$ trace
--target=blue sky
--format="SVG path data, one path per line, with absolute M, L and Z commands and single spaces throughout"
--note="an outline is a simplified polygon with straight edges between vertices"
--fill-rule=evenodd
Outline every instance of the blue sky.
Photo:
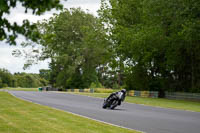
M 25 62 L 25 61 L 24 57 L 19 58 L 12 56 L 12 51 L 16 49 L 22 49 L 20 45 L 19 46 L 20 42 L 25 41 L 24 37 L 20 36 L 17 40 L 18 45 L 16 46 L 10 46 L 4 41 L 0 41 L 0 68 L 4 68 L 8 69 L 11 73 L 19 72 L 38 73 L 39 73 L 39 69 L 47 69 L 48 67 L 48 61 L 40 62 L 36 65 L 34 65 L 30 68 L 26 70 L 23 70 L 23 66 Z M 24 13 L 24 9 L 22 6 L 18 5 L 17 7 L 10 11 L 12 13 L 7 16 L 3 16 L 7 18 L 11 23 L 16 22 L 19 24 L 22 24 L 23 19 L 27 19 L 31 22 L 36 22 L 39 20 L 47 19 L 53 15 L 53 13 L 58 13 L 58 11 L 54 10 L 47 12 L 44 14 L 40 16 L 34 16 L 30 13 L 26 14 Z M 65 8 L 80 7 L 85 10 L 89 10 L 89 13 L 91 13 L 97 16 L 97 12 L 96 12 L 100 7 L 100 0 L 68 0 L 62 2 Z

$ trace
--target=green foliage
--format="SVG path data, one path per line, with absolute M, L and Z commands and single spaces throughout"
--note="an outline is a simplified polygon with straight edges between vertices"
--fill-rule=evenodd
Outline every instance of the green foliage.
M 0 88 L 4 87 L 3 86 L 2 80 L 0 78 Z
M 112 87 L 114 89 L 120 89 L 120 87 L 118 83 L 114 83 Z
M 9 87 L 7 86 L 14 87 L 13 85 L 14 83 L 13 84 L 14 81 L 12 75 L 8 70 L 4 69 L 1 69 L 0 67 L 0 77 L 1 83 L 0 84 L 0 88 L 5 87 Z
M 111 93 L 119 91 L 119 90 L 114 89 L 110 89 L 100 88 L 95 88 L 94 91 L 96 93 Z
M 3 88 L 9 87 L 8 86 L 5 82 L 3 85 Z
M 15 21 L 12 25 L 5 16 L 5 15 L 10 14 L 10 12 L 12 8 L 16 8 L 19 4 L 20 5 L 25 8 L 25 11 L 23 12 L 27 13 L 28 11 L 32 11 L 32 14 L 35 15 L 40 15 L 47 11 L 49 11 L 54 8 L 58 10 L 58 9 L 62 9 L 63 6 L 60 4 L 60 0 L 36 0 L 32 1 L 22 0 L 1 0 L 0 3 L 0 41 L 5 40 L 12 45 L 12 44 L 16 45 L 16 41 L 15 41 L 18 35 L 19 34 L 23 35 L 28 38 L 34 40 L 32 41 L 37 41 L 37 38 L 39 38 L 39 34 L 36 32 L 32 32 L 36 27 L 36 25 L 34 24 L 29 24 L 31 23 L 27 20 L 23 20 L 23 24 L 22 25 L 18 25 Z
M 48 81 L 43 78 L 38 75 L 40 74 L 34 74 L 20 73 L 16 73 L 13 75 L 5 69 L 0 69 L 0 88 L 7 87 L 24 87 L 28 88 L 35 87 L 44 86 L 48 85 Z
M 143 90 L 151 90 L 158 91 L 164 94 L 164 91 L 195 92 L 200 92 L 200 21 L 199 16 L 200 8 L 200 4 L 199 0 L 194 0 L 190 1 L 180 0 L 175 1 L 173 0 L 128 0 L 124 1 L 120 0 L 102 0 L 98 18 L 81 10 L 80 8 L 67 10 L 63 10 L 60 14 L 56 14 L 49 19 L 36 24 L 37 28 L 33 31 L 33 35 L 39 33 L 40 37 L 37 41 L 42 48 L 42 53 L 35 57 L 40 60 L 50 59 L 49 71 L 41 71 L 40 74 L 43 78 L 48 79 L 50 83 L 54 86 L 62 88 L 81 88 L 96 87 L 99 82 L 105 87 L 110 88 L 119 88 L 124 85 L 126 89 Z M 29 61 L 27 67 L 33 62 Z
M 104 88 L 100 82 L 95 82 L 97 83 L 92 82 L 89 88 Z
M 21 73 L 15 73 L 14 78 L 16 79 L 17 83 L 17 87 L 30 88 L 35 87 L 44 86 L 48 85 L 48 83 L 45 79 L 41 77 L 37 74 L 33 74 Z
M 50 70 L 46 69 L 40 69 L 39 72 L 40 77 L 46 80 L 49 80 L 50 78 Z
M 54 86 L 65 88 L 88 88 L 92 82 L 98 82 L 97 70 L 99 66 L 107 63 L 109 59 L 110 55 L 109 51 L 110 43 L 107 39 L 107 35 L 102 24 L 100 23 L 99 19 L 90 14 L 85 12 L 79 8 L 75 9 L 73 8 L 69 10 L 65 9 L 59 14 L 55 14 L 50 20 L 41 22 L 37 24 L 38 31 L 41 35 L 41 39 L 37 42 L 43 47 L 42 52 L 42 56 L 39 58 L 42 60 L 49 58 L 51 59 L 50 68 L 50 83 Z
M 128 0 L 124 1 L 120 0 L 102 0 L 102 5 L 99 14 L 102 21 L 108 25 L 108 30 L 110 33 L 110 38 L 115 42 L 114 49 L 116 56 L 115 58 L 120 58 L 125 65 L 124 71 L 125 83 L 129 89 L 143 90 L 156 90 L 161 92 L 166 91 L 173 91 L 200 92 L 200 88 L 199 84 L 200 78 L 200 54 L 200 44 L 199 46 L 200 38 L 200 23 L 199 18 L 200 4 L 199 0 L 186 1 L 184 0 L 169 0 L 165 1 L 161 0 Z M 116 64 L 115 67 L 120 68 Z

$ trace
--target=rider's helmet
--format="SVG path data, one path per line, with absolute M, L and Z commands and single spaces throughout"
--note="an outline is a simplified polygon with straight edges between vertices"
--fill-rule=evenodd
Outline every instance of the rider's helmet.
M 122 93 L 126 94 L 126 89 L 122 89 L 121 92 L 124 92 Z

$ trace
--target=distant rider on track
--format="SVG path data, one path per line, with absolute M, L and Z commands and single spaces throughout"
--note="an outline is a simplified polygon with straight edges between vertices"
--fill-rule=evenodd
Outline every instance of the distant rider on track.
M 103 108 L 107 108 L 108 107 L 112 109 L 114 109 L 117 105 L 121 105 L 121 101 L 122 103 L 125 99 L 126 95 L 126 89 L 123 89 L 117 92 L 115 92 L 111 94 L 110 95 L 106 100 L 104 103 Z M 105 102 L 108 103 L 110 104 L 105 104 Z M 116 101 L 118 102 L 113 102 Z

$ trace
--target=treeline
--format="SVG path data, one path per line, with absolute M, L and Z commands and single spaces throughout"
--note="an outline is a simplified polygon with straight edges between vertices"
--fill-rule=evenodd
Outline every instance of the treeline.
M 200 0 L 187 1 L 183 0 L 132 0 L 102 0 L 100 9 L 98 12 L 100 17 L 96 17 L 80 9 L 65 9 L 60 14 L 56 14 L 48 20 L 43 21 L 37 24 L 38 29 L 35 31 L 40 37 L 37 42 L 42 48 L 42 52 L 39 57 L 40 60 L 51 59 L 50 66 L 49 81 L 53 86 L 63 88 L 87 88 L 91 86 L 111 88 L 118 88 L 122 87 L 127 89 L 142 90 L 149 90 L 163 92 L 167 91 L 190 92 L 200 92 Z M 38 50 L 34 49 L 33 52 L 38 53 Z
M 11 74 L 8 70 L 4 69 L 1 69 L 0 67 L 0 88 L 7 87 L 19 87 L 30 88 L 35 87 L 44 86 L 48 85 L 48 81 L 42 77 L 41 78 L 40 74 L 33 74 L 27 73 L 21 72 L 23 73 L 17 73 Z
M 126 62 L 126 66 L 121 66 L 121 73 L 125 74 L 125 78 L 124 83 L 126 84 L 127 88 L 141 90 L 141 89 L 154 90 L 162 92 L 167 91 L 190 92 L 200 92 L 200 1 L 198 0 L 187 1 L 183 0 L 140 0 L 102 0 L 102 5 L 99 14 L 102 21 L 108 25 L 108 30 L 111 34 L 110 38 L 115 42 L 115 51 L 121 62 Z

